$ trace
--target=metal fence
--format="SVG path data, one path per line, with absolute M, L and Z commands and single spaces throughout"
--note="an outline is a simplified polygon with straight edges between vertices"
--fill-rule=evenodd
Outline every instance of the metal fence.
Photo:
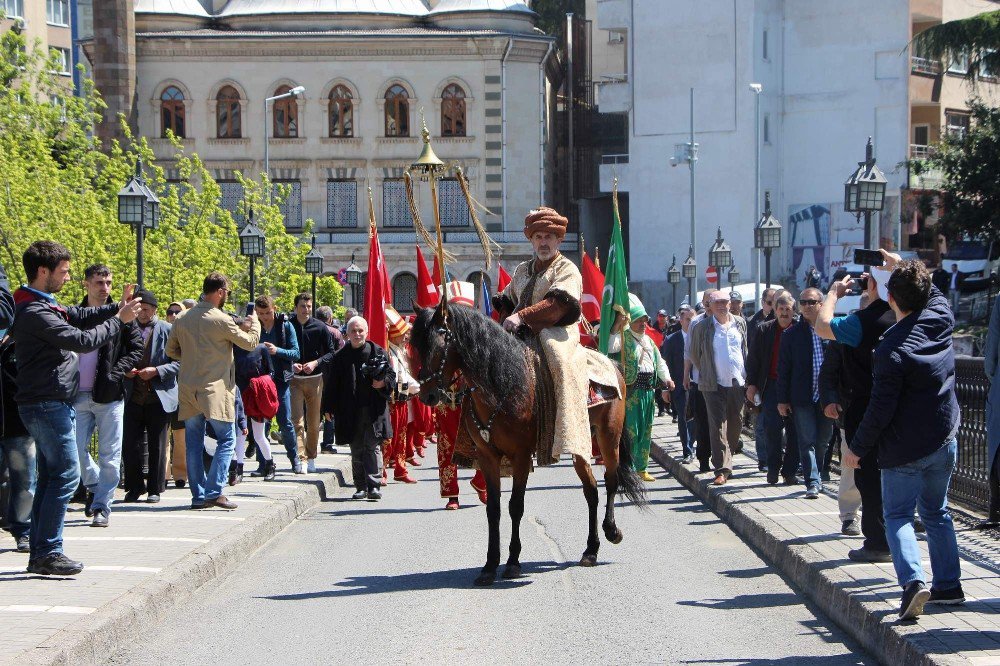
M 958 436 L 958 457 L 955 470 L 952 477 L 949 496 L 953 499 L 984 512 L 988 512 L 989 502 L 988 474 L 990 463 L 988 456 L 986 407 L 989 382 L 984 370 L 984 359 L 980 357 L 957 356 L 956 361 L 956 392 L 961 412 L 961 424 Z

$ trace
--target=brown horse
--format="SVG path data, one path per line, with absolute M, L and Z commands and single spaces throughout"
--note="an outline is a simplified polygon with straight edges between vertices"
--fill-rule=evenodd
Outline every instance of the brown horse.
M 509 555 L 502 577 L 515 578 L 521 574 L 519 525 L 524 511 L 524 499 L 537 433 L 533 350 L 476 309 L 451 304 L 443 318 L 441 308 L 419 310 L 410 341 L 422 365 L 418 378 L 421 382 L 420 399 L 431 407 L 448 398 L 462 401 L 461 428 L 465 428 L 475 444 L 476 458 L 486 479 L 489 538 L 486 564 L 474 583 L 480 587 L 493 584 L 500 561 L 500 496 L 501 458 L 508 457 L 513 467 L 513 486 L 509 504 L 512 527 Z M 631 464 L 631 448 L 624 422 L 625 402 L 617 398 L 589 409 L 591 429 L 604 459 L 607 502 L 602 528 L 610 543 L 619 543 L 624 536 L 614 521 L 614 500 L 618 491 L 637 504 L 645 504 L 645 490 Z M 597 531 L 598 487 L 588 458 L 574 454 L 573 460 L 589 509 L 589 534 L 580 565 L 595 566 L 600 543 Z M 618 372 L 620 394 L 625 395 L 624 380 Z M 461 377 L 469 388 L 455 391 Z

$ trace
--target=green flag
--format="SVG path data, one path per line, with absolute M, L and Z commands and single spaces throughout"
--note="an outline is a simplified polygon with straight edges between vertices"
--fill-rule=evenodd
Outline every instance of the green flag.
M 613 189 L 613 204 L 614 226 L 606 265 L 604 289 L 602 295 L 601 313 L 599 335 L 599 348 L 602 354 L 608 354 L 610 334 L 618 313 L 627 320 L 629 315 L 629 298 L 624 249 L 618 205 L 617 181 Z

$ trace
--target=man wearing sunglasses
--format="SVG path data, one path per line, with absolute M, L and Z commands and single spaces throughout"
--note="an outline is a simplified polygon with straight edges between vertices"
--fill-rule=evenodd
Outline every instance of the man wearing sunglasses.
M 816 333 L 815 326 L 822 303 L 822 294 L 817 288 L 808 288 L 799 295 L 801 319 L 782 334 L 779 353 L 777 386 L 778 396 L 778 413 L 785 418 L 791 416 L 795 427 L 807 499 L 817 499 L 821 489 L 820 471 L 832 432 L 833 422 L 825 415 L 820 399 L 819 382 L 820 372 L 828 343 Z

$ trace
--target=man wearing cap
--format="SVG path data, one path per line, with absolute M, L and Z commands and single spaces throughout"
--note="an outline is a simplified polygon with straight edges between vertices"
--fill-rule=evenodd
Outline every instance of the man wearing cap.
M 410 362 L 407 348 L 411 326 L 392 306 L 386 306 L 386 314 L 389 360 L 396 376 L 390 400 L 390 413 L 393 435 L 386 453 L 384 464 L 386 468 L 392 465 L 395 481 L 405 483 L 417 483 L 408 473 L 406 466 L 409 425 L 413 420 L 415 415 L 411 409 L 411 398 L 419 392 L 419 384 L 410 372 Z
M 136 295 L 141 301 L 136 321 L 142 340 L 142 353 L 138 363 L 126 374 L 123 432 L 123 461 L 126 472 L 126 492 L 129 497 L 135 499 L 147 493 L 147 502 L 156 503 L 166 486 L 165 476 L 166 460 L 167 428 L 178 405 L 176 381 L 180 363 L 166 357 L 166 345 L 172 326 L 157 317 L 157 298 L 148 290 L 139 290 Z M 149 470 L 147 479 L 142 479 L 143 445 L 148 447 Z
M 732 451 L 737 450 L 741 429 L 746 376 L 745 363 L 747 352 L 746 323 L 744 319 L 729 313 L 729 297 L 726 292 L 714 291 L 710 295 L 709 315 L 695 325 L 691 332 L 690 360 L 699 373 L 698 390 L 704 397 L 707 414 L 712 463 L 715 474 L 714 485 L 724 485 L 732 473 Z
M 616 360 L 624 358 L 623 374 L 626 382 L 626 423 L 632 443 L 632 457 L 634 469 L 645 482 L 656 481 L 647 471 L 654 414 L 653 394 L 657 380 L 661 381 L 667 388 L 665 399 L 670 400 L 668 391 L 675 388 L 670 373 L 656 346 L 645 332 L 649 318 L 642 303 L 635 294 L 629 293 L 630 316 L 631 320 L 628 332 L 624 334 L 625 341 L 624 354 L 622 354 L 622 333 L 612 334 L 609 343 L 609 356 Z
M 741 294 L 737 291 L 734 290 L 729 293 L 730 304 L 729 302 L 729 312 L 735 316 L 742 317 L 743 299 Z
M 577 323 L 581 315 L 582 277 L 576 265 L 560 253 L 559 245 L 566 232 L 568 220 L 553 209 L 542 207 L 529 213 L 525 220 L 524 232 L 533 247 L 535 257 L 518 265 L 507 288 L 494 299 L 494 309 L 499 311 L 505 330 L 536 336 L 547 365 L 554 379 L 555 397 L 555 412 L 553 457 L 558 458 L 561 453 L 589 458 L 591 454 L 591 437 L 586 401 L 589 384 L 585 351 L 581 344 Z

